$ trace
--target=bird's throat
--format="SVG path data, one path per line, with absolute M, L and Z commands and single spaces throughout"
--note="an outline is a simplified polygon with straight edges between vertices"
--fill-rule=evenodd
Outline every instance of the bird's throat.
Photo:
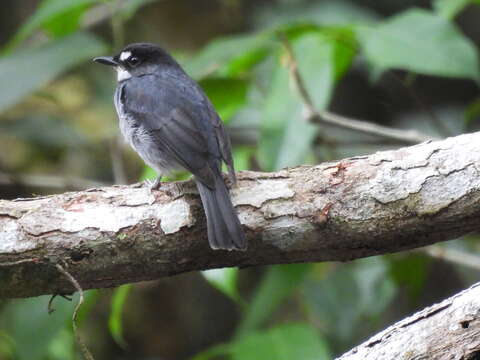
M 129 72 L 123 68 L 119 66 L 116 67 L 117 73 L 117 80 L 118 82 L 131 78 L 131 76 L 130 72 Z

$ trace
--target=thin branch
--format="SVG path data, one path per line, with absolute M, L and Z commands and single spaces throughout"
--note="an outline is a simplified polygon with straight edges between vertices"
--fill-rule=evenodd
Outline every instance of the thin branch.
M 56 266 L 57 270 L 65 276 L 74 287 L 79 294 L 79 300 L 74 310 L 72 317 L 72 324 L 75 337 L 85 359 L 90 360 L 95 360 L 82 338 L 79 332 L 77 325 L 77 315 L 80 308 L 84 301 L 84 296 L 83 291 L 77 280 L 67 271 L 58 263 L 54 266 Z
M 305 115 L 306 120 L 313 123 L 323 124 L 327 124 L 342 128 L 364 133 L 382 138 L 394 140 L 407 144 L 414 144 L 436 139 L 423 134 L 415 130 L 405 130 L 387 127 L 360 120 L 349 118 L 326 111 L 319 112 L 315 107 L 311 97 L 299 72 L 298 67 L 293 50 L 288 40 L 284 34 L 280 33 L 279 35 L 285 49 L 291 78 L 301 100 L 306 110 Z
M 480 352 L 480 282 L 440 303 L 429 307 L 409 317 L 402 320 L 373 336 L 370 339 L 341 356 L 336 360 L 360 360 L 415 359 L 430 360 L 453 359 L 477 359 Z
M 15 174 L 0 173 L 0 184 L 5 185 L 19 185 L 31 187 L 50 188 L 60 189 L 81 190 L 93 187 L 105 186 L 109 184 L 103 182 L 81 178 L 47 175 L 37 175 Z
M 423 134 L 415 130 L 405 130 L 387 127 L 365 121 L 349 118 L 326 111 L 323 111 L 319 113 L 310 113 L 308 120 L 313 122 L 333 125 L 342 128 L 348 129 L 383 138 L 392 140 L 406 144 L 414 144 L 438 139 Z
M 421 250 L 432 257 L 433 257 L 459 265 L 465 266 L 480 271 L 480 257 L 478 256 L 454 249 L 438 246 L 431 246 L 421 249 Z
M 119 5 L 114 7 L 109 3 L 103 3 L 96 6 L 88 10 L 86 16 L 84 16 L 81 25 L 82 29 L 87 29 L 91 28 L 111 19 L 114 15 L 116 10 L 118 11 L 127 4 L 127 0 L 119 0 Z
M 37 258 L 27 258 L 29 259 L 24 259 L 16 261 L 8 262 L 0 262 L 0 267 L 12 267 L 28 263 L 34 263 L 39 261 L 39 259 Z
M 100 4 L 94 7 L 87 12 L 86 16 L 84 16 L 81 24 L 81 28 L 88 29 L 107 21 L 112 18 L 115 14 L 120 12 L 127 8 L 130 0 L 117 0 L 117 5 L 113 6 L 109 3 Z M 164 1 L 166 0 L 156 0 L 156 2 Z

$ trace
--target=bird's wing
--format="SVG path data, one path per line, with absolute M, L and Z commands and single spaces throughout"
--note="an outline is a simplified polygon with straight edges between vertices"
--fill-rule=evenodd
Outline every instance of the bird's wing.
M 154 76 L 145 76 L 138 79 L 130 79 L 124 88 L 122 96 L 125 111 L 135 118 L 148 133 L 165 155 L 174 160 L 181 166 L 188 170 L 207 186 L 213 188 L 215 187 L 215 176 L 219 169 L 221 156 L 215 129 L 211 120 L 208 107 L 202 102 L 206 100 L 193 91 L 188 87 L 183 87 L 164 81 Z
M 236 177 L 234 167 L 234 163 L 231 150 L 231 144 L 230 139 L 225 129 L 221 120 L 214 110 L 215 116 L 215 120 L 214 124 L 216 135 L 216 137 L 222 159 L 225 163 L 227 165 L 230 181 L 235 184 L 236 182 Z

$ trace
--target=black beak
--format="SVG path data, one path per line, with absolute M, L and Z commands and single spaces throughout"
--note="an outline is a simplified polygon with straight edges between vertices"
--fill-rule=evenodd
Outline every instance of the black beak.
M 97 57 L 93 59 L 93 61 L 102 64 L 112 66 L 118 66 L 119 64 L 113 57 L 107 56 L 100 56 L 102 57 Z

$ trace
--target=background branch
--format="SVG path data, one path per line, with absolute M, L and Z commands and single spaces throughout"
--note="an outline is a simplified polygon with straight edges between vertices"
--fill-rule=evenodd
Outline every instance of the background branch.
M 54 265 L 61 261 L 68 264 L 69 271 L 84 289 L 114 286 L 125 283 L 156 278 L 188 271 L 230 266 L 248 266 L 297 262 L 346 260 L 410 249 L 457 237 L 480 229 L 480 132 L 372 155 L 346 159 L 339 162 L 293 168 L 273 173 L 243 172 L 239 174 L 239 185 L 231 193 L 249 240 L 249 250 L 245 252 L 212 251 L 208 246 L 202 208 L 192 182 L 183 182 L 183 193 L 178 193 L 177 184 L 164 184 L 161 191 L 152 193 L 139 185 L 92 189 L 80 192 L 12 201 L 0 201 L 0 264 L 9 262 L 13 266 L 0 266 L 0 297 L 24 297 L 50 293 L 68 293 L 74 290 L 71 284 L 58 274 Z
M 434 138 L 421 133 L 415 130 L 405 130 L 388 127 L 360 120 L 349 118 L 326 111 L 319 111 L 316 109 L 299 71 L 293 50 L 285 34 L 279 33 L 280 38 L 283 44 L 287 55 L 287 59 L 291 78 L 306 111 L 306 120 L 313 123 L 326 124 L 375 136 L 386 139 L 393 140 L 406 144 L 415 144 L 434 139 Z
M 470 268 L 475 269 L 480 271 L 480 257 L 476 255 L 467 252 L 449 248 L 438 246 L 430 246 L 421 250 L 427 254 L 432 257 L 436 258 L 453 263 L 454 264 L 465 266 Z
M 371 360 L 390 359 L 477 359 L 480 353 L 480 282 L 470 288 L 440 303 L 427 308 L 391 326 L 337 359 L 338 360 L 362 360 L 367 359 Z
M 107 184 L 100 181 L 86 179 L 73 177 L 66 177 L 49 175 L 19 174 L 9 174 L 0 172 L 0 185 L 18 185 L 32 187 L 51 188 L 60 189 L 81 190 L 91 187 L 107 186 Z

